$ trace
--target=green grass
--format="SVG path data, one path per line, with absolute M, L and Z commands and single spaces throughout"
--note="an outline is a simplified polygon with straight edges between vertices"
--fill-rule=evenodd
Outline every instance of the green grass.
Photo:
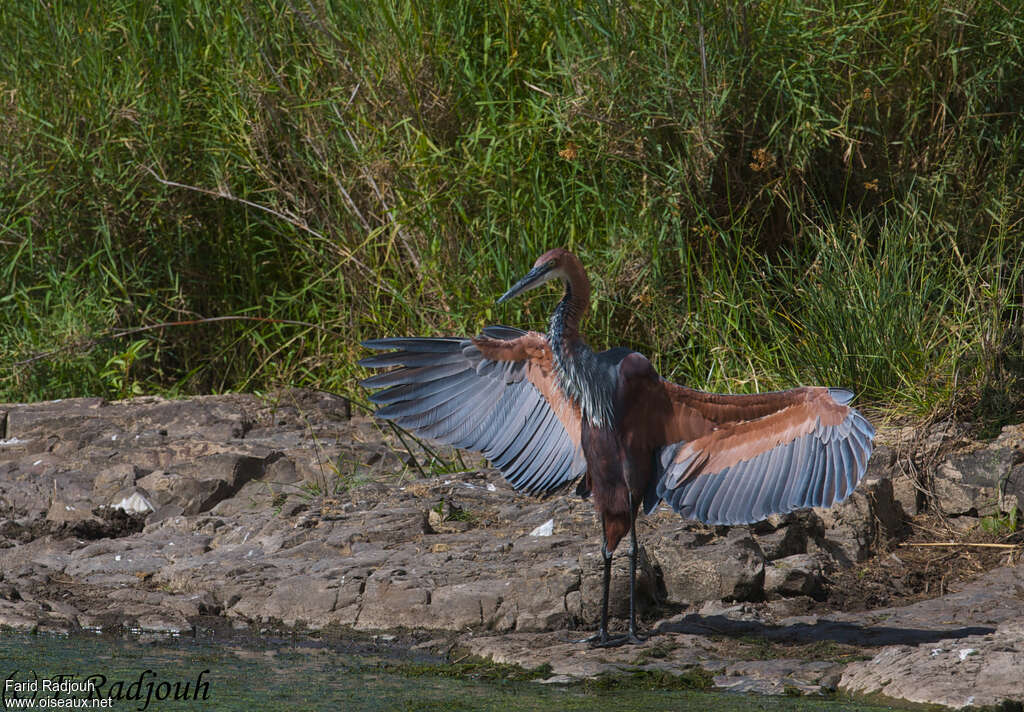
M 387 334 L 472 333 L 494 321 L 542 329 L 557 296 L 547 291 L 499 308 L 493 300 L 545 250 L 562 244 L 581 254 L 596 286 L 587 331 L 594 346 L 627 345 L 649 354 L 664 376 L 701 388 L 738 392 L 819 383 L 851 387 L 867 402 L 919 417 L 952 414 L 998 424 L 1020 418 L 1024 287 L 1024 18 L 996 2 L 835 3 L 819 0 L 769 0 L 757 3 L 591 3 L 269 0 L 77 3 L 9 0 L 0 9 L 0 400 L 251 390 L 292 383 L 357 395 L 359 339 Z M 267 320 L 200 321 L 215 316 L 259 317 Z

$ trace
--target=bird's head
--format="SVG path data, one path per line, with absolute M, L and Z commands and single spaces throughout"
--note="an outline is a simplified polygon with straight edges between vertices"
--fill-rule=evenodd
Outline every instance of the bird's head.
M 522 293 L 537 287 L 553 279 L 558 278 L 568 282 L 569 276 L 567 269 L 578 265 L 582 273 L 582 268 L 578 259 L 573 254 L 562 248 L 556 248 L 545 253 L 536 260 L 532 269 L 496 301 L 500 304 L 506 302 Z

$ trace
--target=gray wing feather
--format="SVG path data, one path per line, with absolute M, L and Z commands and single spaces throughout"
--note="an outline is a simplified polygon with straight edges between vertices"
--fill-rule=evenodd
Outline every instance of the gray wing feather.
M 363 342 L 364 347 L 387 353 L 375 354 L 359 361 L 363 367 L 392 369 L 363 380 L 367 388 L 383 388 L 369 397 L 372 402 L 382 405 L 375 416 L 390 420 L 416 433 L 450 445 L 480 451 L 501 471 L 513 487 L 534 494 L 546 494 L 557 490 L 585 473 L 585 459 L 550 406 L 525 375 L 525 362 L 498 362 L 485 359 L 469 339 L 452 337 L 428 338 L 403 337 L 375 339 Z M 484 337 L 511 340 L 526 333 L 510 327 L 492 326 L 483 330 Z
M 550 413 L 538 409 L 531 412 L 530 417 L 505 455 L 512 454 L 508 466 L 511 483 L 525 487 L 525 476 L 531 472 L 530 466 L 535 458 L 543 451 L 547 436 L 550 423 L 546 416 Z
M 792 501 L 797 497 L 796 492 L 803 486 L 798 473 L 804 473 L 810 465 L 814 453 L 810 445 L 810 439 L 804 438 L 799 438 L 793 441 L 792 445 L 795 450 L 794 460 L 790 471 L 794 474 L 787 478 L 780 500 L 779 511 L 784 507 L 784 503 Z
M 450 362 L 433 365 L 399 369 L 379 374 L 364 380 L 362 385 L 373 388 L 384 388 L 389 386 L 419 384 L 425 379 L 434 380 L 463 372 L 465 368 L 464 364 L 457 361 Z
M 663 448 L 655 460 L 658 470 L 656 496 L 684 516 L 711 524 L 745 524 L 759 521 L 771 514 L 782 514 L 804 507 L 829 507 L 849 496 L 863 477 L 872 449 L 874 429 L 860 413 L 851 409 L 848 416 L 836 426 L 823 426 L 819 423 L 807 434 L 716 472 L 702 471 L 695 476 L 682 480 L 677 487 L 669 489 L 663 483 L 675 472 L 688 470 L 696 454 L 683 463 L 673 463 L 674 456 L 685 443 L 674 443 Z
M 743 507 L 738 507 L 730 511 L 730 518 L 734 520 L 742 517 L 744 513 L 752 510 L 755 502 L 760 503 L 762 511 L 772 511 L 774 503 L 778 501 L 785 483 L 784 478 L 759 477 L 758 468 L 749 461 L 743 463 L 747 476 L 747 481 L 743 483 L 748 491 L 757 493 L 750 497 Z M 769 460 L 765 465 L 765 471 L 782 470 L 788 470 L 787 462 L 792 443 L 788 443 L 769 452 Z
M 367 357 L 361 360 L 360 364 L 368 368 L 385 368 L 397 366 L 415 367 L 422 366 L 438 366 L 449 363 L 461 363 L 465 360 L 461 353 L 456 352 L 446 356 L 432 352 L 424 353 L 411 353 L 407 351 L 399 350 Z
M 494 452 L 504 447 L 501 440 L 508 436 L 512 428 L 511 423 L 515 422 L 521 409 L 527 399 L 523 398 L 522 392 L 532 386 L 521 383 L 514 383 L 505 385 L 497 384 L 501 389 L 501 393 L 487 418 L 480 418 L 481 423 L 477 431 L 467 438 L 465 443 L 459 446 L 472 450 Z
M 489 424 L 490 420 L 483 417 L 494 405 L 501 393 L 502 383 L 492 382 L 466 395 L 464 399 L 450 401 L 444 412 L 438 411 L 436 415 L 444 417 L 437 424 L 423 430 L 424 434 L 435 439 L 442 440 L 458 447 L 464 447 L 467 440 L 471 441 L 476 432 Z
M 566 453 L 560 452 L 559 443 L 559 433 L 563 428 L 553 412 L 548 417 L 549 423 L 543 443 L 536 459 L 540 464 L 532 470 L 529 479 L 529 487 L 541 490 L 545 489 L 544 484 L 551 472 L 552 467 L 558 464 Z

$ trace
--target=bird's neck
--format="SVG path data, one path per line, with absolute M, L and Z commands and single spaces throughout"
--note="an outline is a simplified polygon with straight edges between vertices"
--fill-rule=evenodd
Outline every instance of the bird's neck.
M 589 300 L 589 284 L 582 290 L 567 281 L 565 295 L 550 318 L 548 338 L 552 348 L 559 385 L 566 394 L 580 406 L 582 418 L 596 427 L 611 426 L 614 384 L 602 379 L 596 355 L 579 335 L 579 322 L 586 310 Z
M 565 282 L 565 293 L 551 317 L 549 327 L 551 335 L 566 343 L 582 341 L 579 331 L 579 325 L 589 306 L 590 287 L 585 275 L 581 277 L 570 276 Z

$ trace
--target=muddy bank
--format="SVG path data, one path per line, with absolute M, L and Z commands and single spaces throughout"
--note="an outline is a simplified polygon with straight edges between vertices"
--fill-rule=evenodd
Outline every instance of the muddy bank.
M 598 530 L 590 505 L 570 495 L 539 501 L 515 494 L 496 473 L 465 460 L 465 471 L 431 474 L 441 464 L 417 449 L 415 463 L 393 432 L 353 413 L 341 398 L 305 391 L 286 391 L 271 397 L 232 395 L 172 401 L 150 398 L 112 403 L 90 398 L 0 408 L 0 624 L 25 630 L 130 629 L 159 632 L 185 631 L 212 618 L 240 628 L 282 626 L 303 630 L 433 630 L 432 648 L 533 667 L 550 664 L 552 682 L 639 668 L 682 673 L 701 666 L 720 687 L 774 693 L 844 692 L 958 707 L 1023 699 L 1024 627 L 1024 569 L 1017 549 L 1001 547 L 898 548 L 899 542 L 928 534 L 970 539 L 986 522 L 986 543 L 1010 543 L 1011 514 L 1024 499 L 1024 432 L 1012 426 L 990 443 L 973 443 L 951 424 L 925 434 L 883 432 L 865 482 L 848 501 L 833 511 L 806 511 L 749 527 L 700 527 L 662 509 L 639 523 L 643 551 L 639 582 L 644 625 L 656 634 L 642 647 L 594 651 L 572 643 L 597 625 L 600 589 Z M 624 614 L 626 575 L 624 555 L 615 568 L 612 595 Z

